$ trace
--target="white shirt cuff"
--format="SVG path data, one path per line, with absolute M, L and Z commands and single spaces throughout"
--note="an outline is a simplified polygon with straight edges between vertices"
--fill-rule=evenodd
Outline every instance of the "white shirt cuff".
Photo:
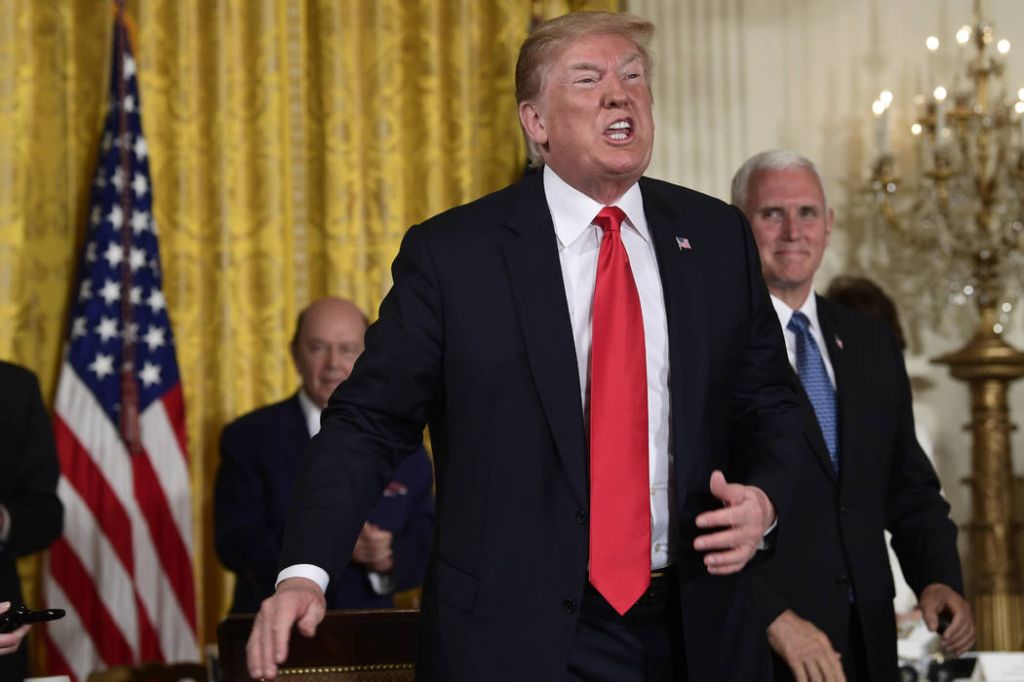
M 11 524 L 10 513 L 4 505 L 0 503 L 0 543 L 6 543 L 10 536 Z
M 381 573 L 374 571 L 367 571 L 367 576 L 374 592 L 379 595 L 386 595 L 391 594 L 394 590 L 394 582 L 393 575 L 389 573 Z
M 769 528 L 764 532 L 760 541 L 757 548 L 758 551 L 762 551 L 768 548 L 765 538 L 773 532 L 777 526 L 778 520 L 777 515 L 775 519 Z
M 278 575 L 275 584 L 275 588 L 284 580 L 289 578 L 298 577 L 306 578 L 316 583 L 320 588 L 322 592 L 325 592 L 329 581 L 329 575 L 323 569 L 311 564 L 297 564 L 286 567 Z

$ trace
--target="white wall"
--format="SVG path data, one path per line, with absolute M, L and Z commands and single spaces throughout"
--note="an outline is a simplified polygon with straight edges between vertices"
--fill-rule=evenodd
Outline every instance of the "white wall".
M 935 66 L 938 77 L 953 73 L 955 29 L 971 20 L 971 0 L 627 0 L 627 9 L 656 22 L 655 116 L 658 127 L 655 155 L 649 173 L 727 199 L 731 174 L 749 155 L 771 147 L 792 148 L 817 161 L 828 182 L 830 203 L 837 207 L 837 233 L 817 280 L 822 289 L 845 265 L 847 236 L 842 229 L 849 188 L 862 187 L 873 152 L 873 122 L 869 107 L 882 88 L 894 91 L 892 142 L 899 155 L 909 153 L 914 96 L 925 88 L 927 63 L 924 39 L 935 34 L 944 42 Z M 909 371 L 932 386 L 916 389 L 918 400 L 932 411 L 937 466 L 958 523 L 969 516 L 970 497 L 960 479 L 969 472 L 969 439 L 962 429 L 968 418 L 966 386 L 949 378 L 945 368 L 930 365 L 927 359 L 962 346 L 965 339 L 951 334 L 925 333 L 922 346 L 908 354 Z M 989 0 L 985 5 L 999 38 L 1007 37 L 1013 44 L 1007 64 L 1013 91 L 1024 85 L 1024 0 Z M 1005 338 L 1019 348 L 1024 348 L 1023 300 Z M 1013 422 L 1024 423 L 1024 380 L 1010 390 Z M 1024 443 L 1019 432 L 1014 438 L 1015 470 L 1024 470 Z

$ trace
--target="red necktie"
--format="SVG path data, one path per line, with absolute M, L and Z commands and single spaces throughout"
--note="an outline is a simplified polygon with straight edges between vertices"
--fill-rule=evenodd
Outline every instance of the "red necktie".
M 620 234 L 620 227 L 626 215 L 617 207 L 604 207 L 593 222 L 605 232 L 600 248 L 593 304 L 590 398 L 590 581 L 619 614 L 624 614 L 645 591 L 650 581 L 650 524 L 648 456 L 648 421 L 646 365 L 643 321 L 639 296 Z

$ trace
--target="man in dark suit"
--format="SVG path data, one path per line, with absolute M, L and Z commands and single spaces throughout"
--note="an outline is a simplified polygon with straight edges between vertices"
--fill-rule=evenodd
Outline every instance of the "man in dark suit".
M 915 439 L 909 384 L 898 340 L 886 324 L 813 294 L 813 280 L 830 237 L 834 215 L 827 206 L 821 177 L 811 161 L 792 152 L 772 151 L 753 156 L 734 176 L 732 201 L 749 217 L 760 252 L 764 274 L 788 347 L 790 359 L 805 389 L 806 457 L 790 511 L 780 519 L 774 557 L 754 570 L 763 581 L 760 599 L 779 678 L 837 680 L 898 680 L 892 578 L 882 531 L 888 529 L 905 575 L 917 593 L 927 626 L 936 631 L 941 613 L 952 619 L 941 640 L 947 653 L 960 654 L 973 643 L 973 619 L 963 591 L 955 527 L 934 470 Z
M 301 476 L 287 526 L 277 593 L 262 606 L 247 647 L 250 674 L 272 678 L 285 658 L 291 625 L 310 636 L 324 615 L 323 589 L 346 563 L 346 542 L 322 543 L 325 531 L 351 542 L 359 531 L 358 519 L 429 421 L 437 463 L 438 526 L 423 597 L 417 667 L 419 680 L 485 680 L 760 680 L 759 638 L 738 636 L 750 605 L 743 570 L 789 496 L 792 451 L 799 446 L 798 387 L 788 367 L 749 229 L 739 211 L 690 190 L 641 177 L 650 159 L 654 132 L 649 81 L 652 24 L 628 15 L 580 12 L 539 26 L 523 45 L 515 73 L 520 120 L 543 172 L 409 229 L 393 267 L 394 282 L 350 379 L 332 396 Z
M 36 377 L 24 368 L 0 361 L 0 433 L 4 433 L 4 445 L 0 447 L 0 600 L 20 603 L 24 601 L 15 559 L 45 549 L 61 534 L 63 525 L 63 507 L 56 493 L 59 469 L 51 422 L 45 408 Z M 15 655 L 0 657 L 0 680 L 23 679 L 26 669 L 25 651 L 22 647 Z
M 290 398 L 246 414 L 224 428 L 221 440 L 221 459 L 214 490 L 215 548 L 223 564 L 237 574 L 232 613 L 255 613 L 261 601 L 273 593 L 288 504 L 303 452 L 311 436 L 319 430 L 321 410 L 338 384 L 347 379 L 356 358 L 362 351 L 367 320 L 353 303 L 339 298 L 325 298 L 311 303 L 299 317 L 291 346 L 293 360 L 302 380 L 302 388 Z M 362 528 L 348 567 L 329 588 L 325 598 L 330 609 L 391 608 L 394 593 L 422 585 L 433 532 L 432 465 L 421 446 L 397 467 L 393 476 Z

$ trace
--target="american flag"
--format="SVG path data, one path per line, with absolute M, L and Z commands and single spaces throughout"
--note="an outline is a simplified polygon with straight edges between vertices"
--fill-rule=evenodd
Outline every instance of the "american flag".
M 65 506 L 65 533 L 50 549 L 44 587 L 47 606 L 67 609 L 66 617 L 47 626 L 47 654 L 51 671 L 83 682 L 90 672 L 125 663 L 198 660 L 192 559 L 192 514 L 182 392 L 161 276 L 156 227 L 153 219 L 148 150 L 142 129 L 135 63 L 120 7 L 116 20 L 108 107 L 93 186 L 89 223 L 71 309 L 69 335 L 57 390 L 54 423 L 62 473 L 57 491 Z

